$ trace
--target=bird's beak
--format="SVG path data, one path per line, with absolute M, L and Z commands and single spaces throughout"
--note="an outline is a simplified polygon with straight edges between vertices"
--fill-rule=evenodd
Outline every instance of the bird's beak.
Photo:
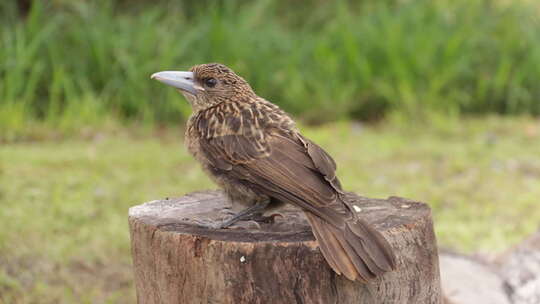
M 198 90 L 203 89 L 197 85 L 194 80 L 194 76 L 192 72 L 178 71 L 161 71 L 163 72 L 158 72 L 151 75 L 151 79 L 155 79 L 166 84 L 183 91 L 188 92 L 196 96 Z

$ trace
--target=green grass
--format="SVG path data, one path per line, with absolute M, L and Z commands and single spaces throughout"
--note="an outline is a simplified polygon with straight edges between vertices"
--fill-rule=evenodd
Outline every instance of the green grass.
M 187 192 L 214 187 L 183 148 L 181 130 L 167 129 L 154 133 L 147 131 L 138 132 L 96 133 L 83 139 L 3 144 L 0 149 L 0 303 L 134 303 L 127 217 L 127 209 L 131 206 L 157 198 L 180 196 Z M 494 118 L 436 122 L 428 128 L 415 126 L 396 120 L 377 126 L 367 126 L 351 123 L 338 123 L 318 128 L 303 128 L 306 134 L 327 149 L 338 162 L 338 173 L 347 189 L 372 197 L 402 196 L 426 202 L 433 208 L 436 232 L 440 246 L 468 252 L 501 252 L 538 228 L 540 213 L 537 202 L 540 195 L 540 121 L 526 118 Z
M 150 73 L 168 69 L 186 69 L 193 64 L 218 61 L 229 65 L 247 79 L 258 93 L 309 123 L 386 118 L 383 124 L 366 126 L 354 123 L 339 123 L 307 128 L 305 133 L 326 148 L 339 161 L 339 173 L 346 188 L 371 197 L 397 195 L 428 202 L 433 208 L 439 245 L 462 251 L 500 252 L 538 228 L 540 187 L 540 122 L 522 115 L 540 115 L 540 36 L 539 7 L 534 1 L 464 0 L 307 1 L 300 4 L 288 0 L 166 1 L 150 6 L 147 1 L 36 1 L 26 17 L 17 14 L 14 0 L 0 1 L 0 274 L 0 303 L 134 303 L 126 209 L 143 201 L 214 187 L 183 148 L 181 131 L 174 128 L 191 112 L 186 102 L 175 91 L 149 79 Z M 492 113 L 516 115 L 512 118 L 492 117 Z M 466 118 L 483 114 L 484 118 Z
M 432 112 L 454 115 L 469 113 L 540 114 L 540 87 L 536 84 L 540 76 L 540 24 L 537 17 L 538 7 L 533 1 L 517 1 L 504 5 L 495 0 L 391 1 L 311 1 L 303 6 L 287 0 L 231 1 L 160 1 L 156 6 L 144 2 L 106 1 L 35 1 L 27 17 L 16 17 L 15 0 L 7 0 L 0 5 L 0 139 L 14 140 L 27 135 L 26 126 L 36 121 L 65 132 L 87 125 L 99 126 L 113 117 L 155 125 L 181 121 L 189 111 L 185 103 L 178 99 L 176 92 L 148 79 L 151 73 L 166 69 L 187 69 L 193 64 L 216 61 L 230 65 L 253 85 L 257 92 L 310 122 L 331 121 L 337 119 L 377 119 L 389 113 L 396 113 L 417 120 Z

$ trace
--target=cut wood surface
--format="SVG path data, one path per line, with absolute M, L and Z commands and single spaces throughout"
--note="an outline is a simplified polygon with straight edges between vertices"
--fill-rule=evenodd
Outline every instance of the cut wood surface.
M 369 283 L 353 282 L 334 273 L 323 258 L 302 211 L 290 206 L 278 212 L 284 216 L 277 216 L 274 223 L 264 223 L 257 225 L 250 222 L 242 222 L 227 229 L 218 230 L 203 228 L 198 224 L 221 220 L 230 216 L 230 205 L 221 190 L 192 193 L 180 198 L 152 201 L 129 209 L 129 216 L 133 261 L 138 304 L 155 303 L 280 303 L 441 303 L 441 293 L 438 256 L 430 209 L 425 204 L 396 197 L 385 199 L 371 199 L 348 194 L 356 199 L 356 205 L 361 209 L 360 215 L 382 232 L 397 253 L 398 268 Z

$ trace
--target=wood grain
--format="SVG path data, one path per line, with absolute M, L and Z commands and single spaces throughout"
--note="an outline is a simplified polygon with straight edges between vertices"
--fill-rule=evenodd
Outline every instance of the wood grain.
M 216 230 L 202 228 L 196 224 L 219 220 L 230 216 L 230 205 L 221 191 L 206 191 L 189 194 L 180 198 L 153 201 L 130 208 L 129 216 L 134 272 L 138 303 L 280 303 L 441 303 L 441 293 L 438 256 L 430 209 L 425 204 L 395 197 L 384 199 L 371 199 L 348 194 L 356 199 L 364 218 L 382 232 L 397 253 L 399 268 L 368 284 L 350 281 L 334 273 L 323 258 L 303 213 L 291 206 L 279 212 L 284 216 L 278 216 L 275 223 L 255 225 L 245 221 L 228 229 Z

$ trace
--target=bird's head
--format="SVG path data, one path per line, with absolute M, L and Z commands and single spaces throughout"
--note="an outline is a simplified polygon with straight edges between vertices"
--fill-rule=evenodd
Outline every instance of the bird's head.
M 232 101 L 239 101 L 256 96 L 249 84 L 242 78 L 236 74 L 229 68 L 222 64 L 216 63 L 210 63 L 193 66 L 189 71 L 164 71 L 155 73 L 150 77 L 178 89 L 190 103 L 194 111 L 199 111 L 223 102 Z

